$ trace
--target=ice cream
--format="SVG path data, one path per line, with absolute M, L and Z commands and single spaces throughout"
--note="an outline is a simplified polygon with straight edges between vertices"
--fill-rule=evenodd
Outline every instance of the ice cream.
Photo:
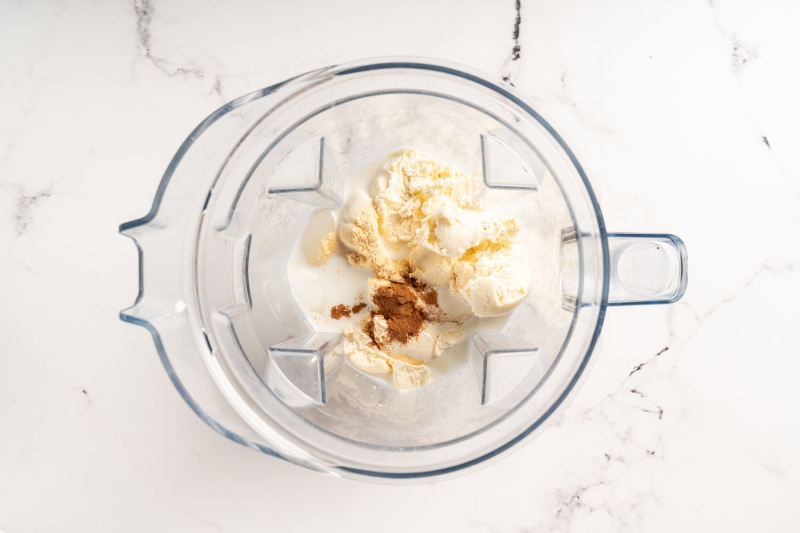
M 380 232 L 391 242 L 405 242 L 410 247 L 407 259 L 411 276 L 436 287 L 447 285 L 469 303 L 474 315 L 480 317 L 500 316 L 509 312 L 524 299 L 532 282 L 527 256 L 517 239 L 518 223 L 512 218 L 503 219 L 493 211 L 474 201 L 469 194 L 469 179 L 453 167 L 423 156 L 412 150 L 406 150 L 373 183 L 374 202 Z
M 486 241 L 496 241 L 505 229 L 503 223 L 494 212 L 482 210 L 476 205 L 465 198 L 458 202 L 447 199 L 442 200 L 430 216 L 425 219 L 418 230 L 413 242 L 438 254 L 445 257 L 460 257 L 468 250 Z
M 517 237 L 520 225 L 512 218 L 504 218 L 471 198 L 468 178 L 453 167 L 407 149 L 380 173 L 367 191 L 355 190 L 341 211 L 337 234 L 347 250 L 347 260 L 353 266 L 373 269 L 375 274 L 369 281 L 369 293 L 373 306 L 369 315 L 362 318 L 359 327 L 350 327 L 344 332 L 347 355 L 354 366 L 368 373 L 392 373 L 395 386 L 402 391 L 424 385 L 432 376 L 425 366 L 463 338 L 462 324 L 471 318 L 495 317 L 511 312 L 526 296 L 532 281 L 527 255 Z
M 493 317 L 508 314 L 525 299 L 532 281 L 528 257 L 520 245 L 512 241 L 508 242 L 491 243 L 474 248 L 454 263 L 451 284 L 456 292 L 469 302 L 472 312 L 478 317 Z

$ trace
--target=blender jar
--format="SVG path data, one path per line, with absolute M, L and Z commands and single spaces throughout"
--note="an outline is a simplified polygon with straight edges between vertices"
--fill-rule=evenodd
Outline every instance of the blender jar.
M 147 217 L 121 225 L 120 232 L 134 239 L 140 252 L 140 293 L 135 305 L 121 313 L 121 318 L 150 330 L 162 361 L 177 390 L 200 418 L 232 441 L 319 471 L 364 479 L 421 479 L 455 473 L 484 464 L 537 432 L 574 391 L 588 368 L 607 306 L 677 302 L 686 289 L 686 247 L 673 235 L 607 233 L 591 186 L 577 158 L 550 124 L 516 90 L 466 68 L 429 60 L 382 58 L 320 69 L 237 99 L 214 112 L 191 133 L 170 163 Z M 473 193 L 520 219 L 534 281 L 527 298 L 505 321 L 500 331 L 480 331 L 466 340 L 466 356 L 428 386 L 403 393 L 360 372 L 345 359 L 341 335 L 315 329 L 293 299 L 286 271 L 290 252 L 314 212 L 341 205 L 349 177 L 387 154 L 410 147 L 457 166 L 471 176 Z

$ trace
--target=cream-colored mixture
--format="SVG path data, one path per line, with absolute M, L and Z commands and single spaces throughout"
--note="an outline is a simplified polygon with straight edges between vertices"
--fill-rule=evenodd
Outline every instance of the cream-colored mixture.
M 437 304 L 441 319 L 428 321 L 413 337 L 402 342 L 389 339 L 386 317 L 374 313 L 361 319 L 361 328 L 349 327 L 344 330 L 347 355 L 355 366 L 368 373 L 392 373 L 395 386 L 403 391 L 429 382 L 432 376 L 425 365 L 463 338 L 462 324 L 471 317 L 494 317 L 509 313 L 524 299 L 531 285 L 530 267 L 525 251 L 517 239 L 519 224 L 512 218 L 503 218 L 471 198 L 469 178 L 453 167 L 407 149 L 376 177 L 367 192 L 360 190 L 353 191 L 341 212 L 338 227 L 339 238 L 348 250 L 347 259 L 352 266 L 374 269 L 375 275 L 370 281 L 370 294 L 374 297 L 377 286 L 403 282 L 410 278 L 434 288 L 439 296 Z

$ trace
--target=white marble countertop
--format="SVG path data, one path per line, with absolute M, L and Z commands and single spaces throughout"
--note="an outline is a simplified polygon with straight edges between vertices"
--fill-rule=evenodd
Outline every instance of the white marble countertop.
M 800 385 L 800 310 L 800 75 L 798 69 L 800 3 L 788 1 L 685 0 L 676 2 L 584 1 L 495 1 L 197 2 L 154 0 L 21 2 L 0 3 L 0 291 L 3 329 L 0 345 L 0 532 L 338 531 L 581 532 L 799 531 L 800 527 Z M 611 231 L 672 232 L 684 238 L 690 254 L 690 284 L 684 300 L 673 306 L 610 309 L 599 355 L 581 392 L 555 425 L 519 451 L 476 473 L 444 482 L 412 486 L 382 486 L 326 477 L 234 445 L 203 424 L 180 399 L 159 363 L 148 331 L 120 322 L 117 311 L 131 304 L 137 293 L 137 254 L 132 242 L 116 233 L 119 223 L 145 215 L 167 163 L 190 130 L 214 109 L 235 97 L 319 66 L 379 55 L 423 55 L 462 63 L 507 79 L 539 105 L 567 137 L 591 173 Z

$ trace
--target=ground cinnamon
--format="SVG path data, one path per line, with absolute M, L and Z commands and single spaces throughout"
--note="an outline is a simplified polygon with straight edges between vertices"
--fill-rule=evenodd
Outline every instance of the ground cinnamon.
M 367 304 L 362 302 L 350 307 L 343 305 L 345 304 L 340 304 L 333 306 L 330 310 L 330 315 L 332 319 L 338 320 L 342 318 L 349 318 L 353 314 L 357 314 L 367 306 Z
M 435 304 L 438 297 L 433 289 L 426 286 L 418 289 L 408 282 L 389 282 L 388 284 L 380 286 L 372 293 L 372 300 L 378 309 L 372 312 L 373 316 L 382 315 L 388 326 L 387 333 L 390 341 L 404 344 L 417 335 L 429 320 L 429 311 L 426 305 Z M 374 335 L 372 331 L 367 332 Z
M 419 280 L 414 279 L 409 276 L 405 277 L 405 281 L 413 286 L 421 298 L 427 305 L 437 307 L 438 305 L 438 292 L 432 287 Z
M 342 304 L 334 305 L 330 310 L 330 317 L 336 320 L 343 318 L 349 318 L 352 312 L 350 308 Z

